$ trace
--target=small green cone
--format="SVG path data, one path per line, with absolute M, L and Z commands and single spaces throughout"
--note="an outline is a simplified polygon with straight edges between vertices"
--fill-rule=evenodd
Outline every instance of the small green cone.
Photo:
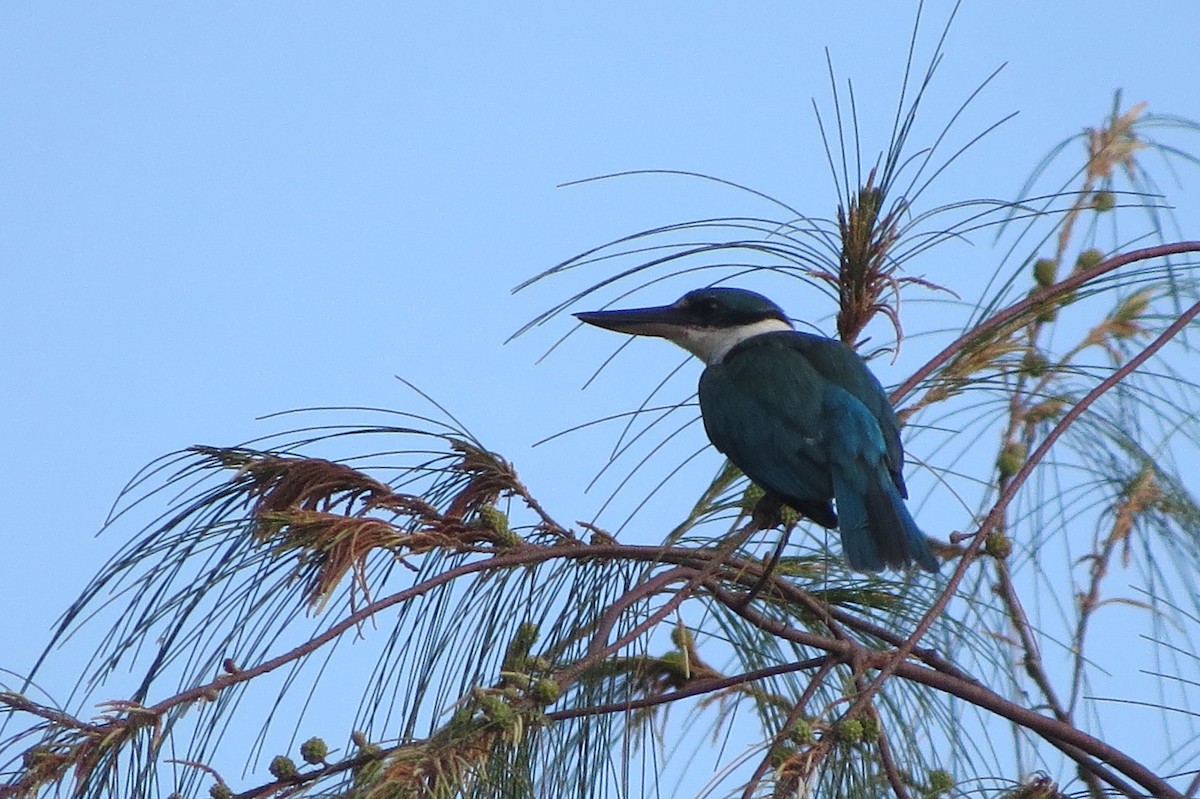
M 1035 261 L 1034 266 L 1034 275 L 1036 283 L 1043 288 L 1054 284 L 1057 279 L 1058 264 L 1056 260 L 1048 258 L 1040 258 Z

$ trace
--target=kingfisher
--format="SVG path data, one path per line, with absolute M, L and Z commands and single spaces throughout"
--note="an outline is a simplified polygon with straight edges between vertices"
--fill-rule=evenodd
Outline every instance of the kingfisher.
M 885 392 L 862 358 L 844 342 L 796 330 L 780 306 L 758 293 L 731 287 L 708 287 L 689 292 L 673 304 L 656 307 L 576 313 L 578 320 L 620 333 L 667 338 L 705 362 L 698 389 L 703 424 L 710 442 L 767 494 L 827 529 L 838 528 L 847 564 L 854 570 L 875 572 L 887 568 L 905 569 L 914 564 L 935 573 L 940 565 L 906 507 L 907 491 L 902 472 L 904 457 L 896 415 Z

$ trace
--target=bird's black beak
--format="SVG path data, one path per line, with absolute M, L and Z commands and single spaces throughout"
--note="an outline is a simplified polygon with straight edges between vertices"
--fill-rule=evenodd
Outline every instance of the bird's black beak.
M 584 312 L 573 314 L 582 322 L 606 329 L 627 334 L 671 338 L 677 335 L 687 321 L 684 312 L 676 305 L 633 309 Z

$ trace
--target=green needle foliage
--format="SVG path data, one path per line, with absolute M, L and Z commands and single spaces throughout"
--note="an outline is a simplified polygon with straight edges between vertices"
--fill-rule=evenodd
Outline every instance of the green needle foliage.
M 901 339 L 933 349 L 892 395 L 907 428 L 915 506 L 944 563 L 942 576 L 850 574 L 806 521 L 774 508 L 729 464 L 672 515 L 638 514 L 654 540 L 633 543 L 623 531 L 553 519 L 512 466 L 440 409 L 432 415 L 361 409 L 310 411 L 304 427 L 248 444 L 191 448 L 152 463 L 128 485 L 111 525 L 151 512 L 152 521 L 114 556 L 66 613 L 45 655 L 58 658 L 80 630 L 101 630 L 91 655 L 77 658 L 79 683 L 57 702 L 33 700 L 30 680 L 2 692 L 0 797 L 570 797 L 673 795 L 680 773 L 709 797 L 1178 796 L 1195 793 L 1198 700 L 1194 633 L 1200 626 L 1200 509 L 1179 466 L 1200 449 L 1200 391 L 1190 376 L 1188 330 L 1200 310 L 1197 243 L 1160 237 L 1166 205 L 1144 156 L 1195 163 L 1157 133 L 1196 133 L 1196 125 L 1116 100 L 1104 122 L 1055 147 L 1014 202 L 966 201 L 924 210 L 929 183 L 967 151 L 945 152 L 958 114 L 933 142 L 911 143 L 917 111 L 941 59 L 936 49 L 920 75 L 911 56 L 889 146 L 869 168 L 835 82 L 832 126 L 819 119 L 837 194 L 828 218 L 811 217 L 782 201 L 718 180 L 768 210 L 655 227 L 584 252 L 523 284 L 564 285 L 569 276 L 590 273 L 593 284 L 553 306 L 522 331 L 668 283 L 770 283 L 831 318 L 838 335 L 869 357 L 898 349 Z M 634 461 L 621 490 L 659 490 L 672 439 L 696 422 L 689 389 L 674 397 L 669 376 L 637 410 L 612 420 L 621 428 L 609 468 Z M 990 276 L 981 292 L 947 277 L 938 284 L 907 271 L 934 246 L 995 233 L 995 248 L 971 256 Z M 1144 649 L 1159 696 L 1096 696 L 1093 685 L 1107 668 Z M 1113 704 L 1137 702 L 1139 724 L 1114 723 Z M 1146 717 L 1168 749 L 1144 750 Z M 1113 613 L 1140 621 L 1113 629 Z

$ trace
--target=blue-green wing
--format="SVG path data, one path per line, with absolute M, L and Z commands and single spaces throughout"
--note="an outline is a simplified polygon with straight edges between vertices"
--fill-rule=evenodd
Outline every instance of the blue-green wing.
M 903 478 L 904 457 L 897 419 L 887 394 L 861 358 L 854 350 L 840 341 L 799 332 L 785 333 L 768 335 L 803 354 L 815 372 L 834 385 L 839 386 L 862 404 L 878 424 L 886 450 L 886 466 L 901 496 L 908 497 Z
M 742 344 L 721 363 L 709 366 L 700 378 L 699 395 L 705 429 L 712 443 L 761 487 L 781 497 L 811 519 L 829 528 L 837 524 L 830 502 L 833 495 L 829 461 L 829 442 L 821 418 L 826 382 L 801 351 L 772 336 L 759 336 Z

